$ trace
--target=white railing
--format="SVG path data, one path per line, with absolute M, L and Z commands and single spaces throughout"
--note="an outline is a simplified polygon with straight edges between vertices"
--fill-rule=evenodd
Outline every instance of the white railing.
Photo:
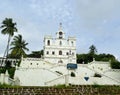
M 8 83 L 11 85 L 15 85 L 15 80 L 11 78 L 8 78 Z
M 104 73 L 109 72 L 120 72 L 120 69 L 111 69 L 104 71 Z
M 102 73 L 98 72 L 97 71 L 92 69 L 88 67 L 87 68 L 95 72 L 96 73 L 97 73 L 110 79 L 120 84 L 120 81 L 113 78 Z
M 48 81 L 43 84 L 47 85 L 56 81 L 58 81 L 58 80 L 63 78 L 65 81 L 65 77 L 70 75 L 68 74 L 64 75 L 63 75 L 59 77 L 49 81 Z

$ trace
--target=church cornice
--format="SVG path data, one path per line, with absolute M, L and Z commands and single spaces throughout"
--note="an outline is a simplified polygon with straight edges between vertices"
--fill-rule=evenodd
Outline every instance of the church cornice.
M 69 51 L 69 49 L 74 50 L 76 50 L 76 47 L 63 46 L 58 47 L 52 46 L 46 46 L 43 48 L 48 49 L 66 49 L 64 50 L 68 49 Z

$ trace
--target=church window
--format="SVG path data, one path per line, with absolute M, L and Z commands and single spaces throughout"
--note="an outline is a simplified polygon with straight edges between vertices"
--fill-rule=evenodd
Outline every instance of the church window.
M 73 47 L 74 45 L 74 44 L 72 40 L 71 43 Z
M 53 55 L 56 53 L 53 51 L 52 54 Z
M 49 54 L 49 51 L 47 51 L 46 54 Z
M 62 41 L 60 41 L 59 45 L 60 43 L 60 47 L 62 45 Z
M 50 40 L 48 40 L 47 43 L 47 45 L 50 45 Z
M 69 55 L 68 51 L 66 54 L 67 55 Z
M 74 52 L 72 52 L 72 55 L 74 55 Z
M 63 37 L 63 33 L 61 32 L 59 32 L 59 38 L 62 39 Z
M 62 55 L 62 51 L 60 49 L 59 54 L 60 55 Z

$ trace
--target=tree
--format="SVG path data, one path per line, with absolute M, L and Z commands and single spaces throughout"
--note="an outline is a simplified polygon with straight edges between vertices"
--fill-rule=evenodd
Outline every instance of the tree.
M 7 19 L 3 20 L 2 24 L 4 24 L 0 27 L 4 29 L 0 32 L 5 35 L 8 34 L 8 36 L 9 34 L 8 39 L 7 47 L 4 54 L 4 57 L 7 52 L 6 58 L 8 55 L 9 49 L 9 45 L 11 38 L 14 34 L 14 32 L 17 32 L 17 28 L 15 27 L 16 23 L 13 23 L 12 19 L 10 18 L 5 18 Z
M 4 53 L 4 57 L 3 55 L 4 58 L 5 56 L 8 57 L 9 50 L 9 46 L 11 38 L 14 34 L 14 32 L 17 32 L 17 28 L 16 27 L 15 28 L 16 24 L 15 22 L 14 24 L 12 18 L 5 18 L 5 20 L 3 20 L 2 25 L 0 28 L 2 28 L 2 29 L 1 33 L 5 35 L 7 34 L 8 36 L 8 40 L 7 47 Z
M 120 69 L 120 62 L 116 60 L 111 61 L 111 65 L 110 63 L 112 69 Z
M 11 46 L 14 46 L 9 49 L 13 50 L 11 52 L 11 56 L 15 58 L 21 58 L 22 54 L 25 58 L 26 54 L 25 51 L 29 51 L 29 50 L 26 46 L 29 44 L 25 42 L 26 41 L 22 39 L 22 35 L 18 34 L 20 35 L 14 37 L 12 43 L 11 41 Z
M 42 57 L 43 53 L 43 50 L 39 50 L 41 51 L 32 51 L 32 53 L 27 55 L 27 57 L 31 57 L 38 58 Z
M 88 48 L 90 49 L 89 54 L 95 55 L 97 51 L 96 47 L 93 45 L 92 45 Z
M 93 57 L 89 54 L 77 54 L 77 63 L 84 64 L 86 64 L 93 61 Z
M 116 57 L 111 54 L 107 54 L 103 53 L 103 54 L 96 55 L 94 56 L 97 62 L 98 61 L 111 61 L 109 60 L 113 61 L 117 59 L 114 58 Z
M 88 54 L 90 59 L 89 63 L 90 62 L 94 60 L 93 59 L 95 56 L 97 52 L 97 50 L 95 46 L 93 45 L 92 45 L 88 48 L 90 49 Z

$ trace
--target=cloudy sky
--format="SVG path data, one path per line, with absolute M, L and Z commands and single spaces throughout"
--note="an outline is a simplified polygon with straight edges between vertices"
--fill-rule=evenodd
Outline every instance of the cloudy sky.
M 66 37 L 70 36 L 75 36 L 77 39 L 77 53 L 87 53 L 89 50 L 90 45 L 95 45 L 98 51 L 98 53 L 109 53 L 115 55 L 119 60 L 120 58 L 120 41 L 119 43 L 120 37 L 120 0 L 0 0 L 0 25 L 6 17 L 9 18 L 13 18 L 14 22 L 18 23 L 17 24 L 18 31 L 19 32 L 14 35 L 22 34 L 24 39 L 29 43 L 28 47 L 30 50 L 29 52 L 43 49 L 43 41 L 44 35 L 48 35 L 49 34 L 55 36 L 55 34 L 58 30 L 60 21 L 62 23 L 64 32 L 66 33 Z M 0 56 L 2 56 L 6 46 L 7 42 L 7 35 L 5 36 L 0 33 Z

